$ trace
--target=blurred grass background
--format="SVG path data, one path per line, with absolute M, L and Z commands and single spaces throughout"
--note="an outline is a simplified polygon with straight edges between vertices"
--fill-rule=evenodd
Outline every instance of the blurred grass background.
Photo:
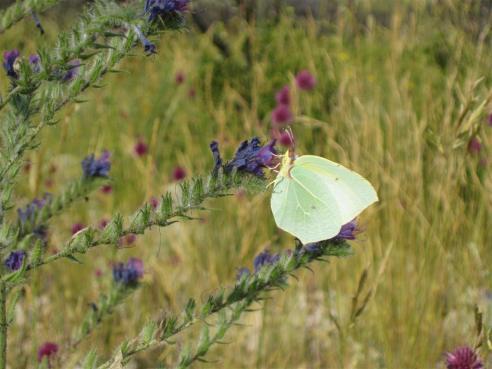
M 216 138 L 229 158 L 240 141 L 255 135 L 268 140 L 275 92 L 287 83 L 293 87 L 296 121 L 293 125 L 299 152 L 320 155 L 348 166 L 368 178 L 378 190 L 380 202 L 362 214 L 361 224 L 364 231 L 353 245 L 357 254 L 349 258 L 315 266 L 314 273 L 303 272 L 285 293 L 275 292 L 262 308 L 242 319 L 246 326 L 237 327 L 228 334 L 229 345 L 217 346 L 208 358 L 219 360 L 206 367 L 239 368 L 442 368 L 443 353 L 458 345 L 475 343 L 474 306 L 492 310 L 490 265 L 492 261 L 492 241 L 490 151 L 492 128 L 487 126 L 492 70 L 490 27 L 490 1 L 344 1 L 331 1 L 329 14 L 306 13 L 298 18 L 289 7 L 270 17 L 267 9 L 259 19 L 247 22 L 240 8 L 213 22 L 206 34 L 196 31 L 191 23 L 189 31 L 164 33 L 156 56 L 146 57 L 140 53 L 120 67 L 126 72 L 106 78 L 105 87 L 86 94 L 88 103 L 67 108 L 60 115 L 60 125 L 45 132 L 40 150 L 30 156 L 31 168 L 20 177 L 21 197 L 26 201 L 47 191 L 57 193 L 66 181 L 79 176 L 82 156 L 106 148 L 113 152 L 113 193 L 97 193 L 74 206 L 69 216 L 55 219 L 50 227 L 50 247 L 52 251 L 66 240 L 74 223 L 95 224 L 117 211 L 126 214 L 153 197 L 173 188 L 172 169 L 181 165 L 189 175 L 208 173 L 213 163 L 207 144 Z M 12 367 L 29 367 L 39 345 L 46 340 L 63 343 L 101 289 L 111 282 L 111 263 L 134 255 L 144 259 L 146 267 L 145 285 L 86 342 L 84 348 L 96 347 L 103 356 L 129 335 L 137 333 L 146 318 L 168 310 L 178 311 L 189 296 L 199 299 L 203 293 L 233 283 L 238 266 L 251 266 L 254 255 L 266 248 L 291 247 L 291 237 L 277 230 L 269 211 L 269 195 L 239 196 L 207 203 L 212 210 L 199 214 L 203 221 L 179 224 L 145 234 L 129 249 L 98 248 L 85 257 L 84 266 L 61 261 L 53 269 L 43 268 L 31 276 L 34 280 L 16 314 L 16 324 L 11 333 Z M 26 54 L 55 37 L 59 29 L 70 25 L 70 17 L 60 20 L 57 8 L 43 17 L 48 35 L 42 39 L 28 20 L 0 38 L 2 49 L 20 48 Z M 360 278 L 366 269 L 369 275 L 363 294 L 370 293 L 368 304 L 359 319 L 350 319 L 350 308 Z M 138 369 L 155 367 L 156 362 L 171 363 L 176 349 L 168 345 L 161 350 L 141 355 L 134 364 Z M 312 93 L 295 90 L 294 75 L 303 68 L 315 74 L 318 84 Z M 138 158 L 132 150 L 140 138 L 149 145 L 149 154 Z M 225 58 L 211 41 L 218 34 L 231 50 Z M 482 145 L 479 154 L 466 150 L 470 137 L 478 137 Z M 195 329 L 177 340 L 178 346 L 197 333 Z M 211 4 L 195 7 L 213 13 Z M 181 84 L 176 83 L 176 74 L 185 76 Z

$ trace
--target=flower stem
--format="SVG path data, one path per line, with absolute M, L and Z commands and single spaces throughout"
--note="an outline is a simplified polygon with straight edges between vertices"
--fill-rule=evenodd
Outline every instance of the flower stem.
M 6 310 L 7 296 L 7 290 L 5 282 L 0 282 L 0 369 L 5 369 L 7 365 L 7 329 L 8 327 Z

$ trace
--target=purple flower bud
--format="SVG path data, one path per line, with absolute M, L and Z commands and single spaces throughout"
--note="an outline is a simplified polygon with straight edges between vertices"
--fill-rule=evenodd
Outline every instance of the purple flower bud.
M 45 193 L 42 199 L 36 198 L 26 205 L 25 209 L 20 209 L 22 208 L 17 209 L 19 220 L 22 226 L 28 223 L 34 223 L 36 216 L 36 212 L 42 209 L 45 205 L 51 201 L 52 197 L 51 193 Z
M 109 223 L 110 222 L 106 219 L 105 218 L 101 219 L 98 223 L 98 228 L 101 230 L 105 229 L 105 228 Z
M 266 250 L 256 256 L 253 262 L 254 268 L 255 273 L 256 273 L 265 265 L 272 265 L 276 264 L 279 260 L 281 255 L 277 254 L 272 254 L 267 250 Z
M 468 144 L 468 152 L 473 155 L 474 154 L 479 154 L 481 150 L 481 143 L 477 136 L 475 136 L 471 138 Z
M 109 184 L 105 185 L 103 185 L 100 190 L 101 192 L 101 193 L 105 194 L 109 194 L 113 191 L 113 187 Z
M 20 55 L 19 51 L 15 49 L 10 51 L 5 51 L 3 57 L 4 58 L 3 65 L 7 75 L 12 78 L 17 79 L 18 77 L 17 73 L 15 70 L 14 66 L 17 59 Z
M 34 73 L 39 73 L 41 70 L 40 58 L 37 54 L 33 54 L 29 56 L 29 62 Z
M 180 71 L 176 72 L 175 81 L 177 85 L 181 85 L 185 80 L 185 76 L 184 72 Z
M 313 90 L 316 84 L 316 82 L 315 78 L 310 72 L 306 70 L 303 70 L 297 74 L 296 79 L 297 86 L 302 90 L 304 90 L 308 91 Z
M 293 115 L 288 105 L 285 105 L 281 104 L 283 105 L 278 105 L 272 112 L 272 122 L 276 125 L 286 125 L 292 122 L 293 118 Z
M 339 234 L 333 239 L 340 240 L 355 240 L 357 232 L 358 232 L 357 223 L 355 219 L 342 226 L 341 231 L 340 229 Z
M 249 141 L 243 141 L 237 150 L 233 159 L 224 165 L 224 170 L 227 174 L 235 170 L 250 173 L 260 177 L 264 177 L 263 168 L 268 167 L 273 162 L 276 151 L 274 147 L 275 141 L 272 141 L 265 146 L 261 146 L 260 141 L 256 136 Z M 210 146 L 213 154 L 214 155 L 215 165 L 214 171 L 221 167 L 222 160 L 219 151 L 217 142 L 212 142 Z
M 68 63 L 69 68 L 68 69 L 62 77 L 62 81 L 65 82 L 69 82 L 75 78 L 78 75 L 81 64 L 79 60 L 76 59 L 69 62 Z
M 293 146 L 294 142 L 292 135 L 285 131 L 281 133 L 279 140 L 279 142 L 282 146 L 287 147 L 289 148 Z
M 45 357 L 49 360 L 58 352 L 59 348 L 59 347 L 56 343 L 50 342 L 45 342 L 39 347 L 38 352 L 38 361 L 41 362 Z
M 4 264 L 9 271 L 14 271 L 20 269 L 26 256 L 26 252 L 22 250 L 18 250 L 10 253 L 8 257 L 5 261 Z
M 156 52 L 156 46 L 152 42 L 147 39 L 141 30 L 142 29 L 138 26 L 134 26 L 134 29 L 141 43 L 144 48 L 145 53 L 148 55 L 155 54 Z
M 141 139 L 139 139 L 135 145 L 134 148 L 134 152 L 138 157 L 142 157 L 146 155 L 148 152 L 148 145 Z
M 466 346 L 455 349 L 453 352 L 446 354 L 446 365 L 447 369 L 483 369 L 484 367 L 482 362 L 474 350 Z
M 149 202 L 151 206 L 155 211 L 159 205 L 159 200 L 155 197 L 154 196 L 150 198 Z
M 110 155 L 109 151 L 104 151 L 99 158 L 100 159 L 96 159 L 94 154 L 87 156 L 82 162 L 83 176 L 87 178 L 104 177 L 108 177 L 111 168 Z
M 143 275 L 143 263 L 140 259 L 132 258 L 128 260 L 127 264 L 120 263 L 116 264 L 113 268 L 113 279 L 116 283 L 120 283 L 126 286 L 135 286 Z
M 236 280 L 239 281 L 244 276 L 249 276 L 251 274 L 248 268 L 244 267 L 239 269 L 238 270 L 236 276 Z
M 86 226 L 84 224 L 80 223 L 76 223 L 72 225 L 71 230 L 71 234 L 74 235 L 79 232 L 86 228 Z
M 172 173 L 172 177 L 174 181 L 181 181 L 186 178 L 187 173 L 186 172 L 185 168 L 179 166 L 175 168 L 174 169 Z
M 285 85 L 282 89 L 277 92 L 275 97 L 278 105 L 283 105 L 290 106 L 291 102 L 290 92 L 290 88 L 289 85 Z

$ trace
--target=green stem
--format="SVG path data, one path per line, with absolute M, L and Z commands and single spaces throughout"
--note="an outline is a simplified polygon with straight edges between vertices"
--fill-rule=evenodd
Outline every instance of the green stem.
M 0 285 L 0 369 L 5 369 L 7 365 L 7 330 L 8 326 L 7 321 L 6 307 L 7 297 L 7 290 L 5 282 L 1 282 Z

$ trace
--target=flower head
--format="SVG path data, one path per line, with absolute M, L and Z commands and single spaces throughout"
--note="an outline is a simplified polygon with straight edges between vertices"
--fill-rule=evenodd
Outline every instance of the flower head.
M 176 13 L 180 13 L 188 10 L 188 6 L 189 0 L 147 0 L 145 6 L 145 12 L 149 14 L 149 21 L 153 21 L 160 17 L 164 16 L 168 14 Z
M 285 125 L 291 123 L 293 119 L 293 115 L 288 105 L 281 104 L 276 107 L 272 112 L 272 122 L 276 125 Z
M 137 284 L 140 279 L 143 275 L 143 264 L 142 260 L 135 258 L 130 258 L 126 264 L 122 263 L 116 264 L 113 268 L 113 278 L 116 283 L 120 283 L 126 286 L 133 286 Z
M 146 155 L 148 152 L 148 146 L 143 139 L 139 139 L 135 145 L 134 146 L 134 152 L 138 157 L 142 157 Z
M 256 273 L 265 265 L 272 265 L 276 264 L 279 260 L 281 255 L 277 254 L 271 254 L 267 249 L 256 256 L 253 262 L 254 268 L 255 273 Z
M 306 70 L 303 70 L 297 74 L 296 79 L 297 86 L 302 90 L 304 90 L 308 91 L 314 89 L 316 82 L 315 78 L 310 72 Z
M 473 136 L 468 143 L 468 152 L 471 154 L 479 154 L 481 150 L 481 143 L 477 136 Z
M 260 141 L 257 137 L 242 142 L 237 150 L 233 159 L 224 165 L 224 172 L 229 173 L 235 169 L 239 171 L 250 173 L 263 178 L 263 168 L 270 166 L 274 162 L 276 151 L 274 147 L 275 143 L 274 140 L 264 146 L 261 146 Z M 214 170 L 218 170 L 222 164 L 217 142 L 212 142 L 210 146 L 214 156 L 215 166 Z
M 103 151 L 103 152 L 99 158 L 100 159 L 96 159 L 94 154 L 87 156 L 82 162 L 83 176 L 87 178 L 104 177 L 108 177 L 111 166 L 110 158 L 111 154 L 107 151 Z
M 236 280 L 238 280 L 238 281 L 244 276 L 249 276 L 251 274 L 249 269 L 245 267 L 238 269 L 236 276 Z
M 5 51 L 3 57 L 4 58 L 3 62 L 3 66 L 8 76 L 14 78 L 14 79 L 18 78 L 17 72 L 15 70 L 14 66 L 17 59 L 20 55 L 19 50 L 15 49 L 10 51 Z
M 38 352 L 38 361 L 41 362 L 45 357 L 49 360 L 50 360 L 52 356 L 56 355 L 59 349 L 59 347 L 56 343 L 50 342 L 45 342 L 39 347 Z
M 76 223 L 72 225 L 71 230 L 71 234 L 74 235 L 79 232 L 86 228 L 86 226 L 84 224 L 80 223 Z
M 334 237 L 334 240 L 355 240 L 357 232 L 358 232 L 358 228 L 356 218 L 348 223 L 342 226 L 337 236 Z
M 179 166 L 174 168 L 172 173 L 172 177 L 174 181 L 180 181 L 186 178 L 187 173 L 186 172 L 185 168 Z
M 42 209 L 45 205 L 51 201 L 52 197 L 50 193 L 45 193 L 42 199 L 36 198 L 26 205 L 24 209 L 19 208 L 17 209 L 19 221 L 20 221 L 21 225 L 25 225 L 27 223 L 35 223 L 36 212 Z
M 68 69 L 62 77 L 62 81 L 65 82 L 69 82 L 71 81 L 78 75 L 81 64 L 82 63 L 78 60 L 76 59 L 69 62 L 68 63 Z
M 278 105 L 283 105 L 290 106 L 291 102 L 290 92 L 290 88 L 289 85 L 286 85 L 276 93 L 275 98 Z
M 446 354 L 446 365 L 447 369 L 482 369 L 484 368 L 483 364 L 475 351 L 469 347 L 466 346 L 455 349 L 453 352 Z
M 146 38 L 141 29 L 139 26 L 134 26 L 134 29 L 141 43 L 144 48 L 144 50 L 147 55 L 155 54 L 156 52 L 156 46 L 151 41 Z
M 10 253 L 8 257 L 4 262 L 4 266 L 11 271 L 14 271 L 20 269 L 26 256 L 26 252 L 23 250 L 18 250 Z
M 33 71 L 33 72 L 38 73 L 41 71 L 40 57 L 36 54 L 33 54 L 29 56 L 29 62 Z

